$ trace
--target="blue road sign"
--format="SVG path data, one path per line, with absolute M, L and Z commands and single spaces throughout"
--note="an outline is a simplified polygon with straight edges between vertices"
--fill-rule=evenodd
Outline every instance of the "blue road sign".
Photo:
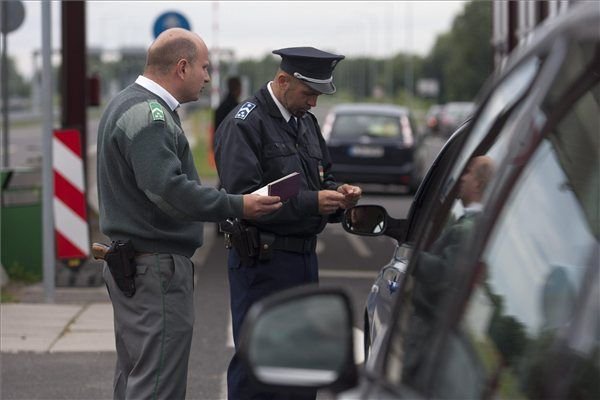
M 173 11 L 162 13 L 157 19 L 154 24 L 153 31 L 155 38 L 162 32 L 167 29 L 177 27 L 189 30 L 191 29 L 190 25 L 187 19 L 180 13 Z

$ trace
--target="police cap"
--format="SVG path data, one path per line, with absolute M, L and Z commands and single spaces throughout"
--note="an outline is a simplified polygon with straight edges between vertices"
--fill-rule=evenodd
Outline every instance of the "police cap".
M 302 81 L 313 89 L 321 93 L 328 94 L 332 94 L 337 90 L 333 84 L 333 78 L 332 74 L 335 67 L 339 61 L 345 58 L 345 56 L 327 52 L 311 47 L 294 47 L 275 50 L 272 52 L 282 57 L 280 68 L 284 71 Z

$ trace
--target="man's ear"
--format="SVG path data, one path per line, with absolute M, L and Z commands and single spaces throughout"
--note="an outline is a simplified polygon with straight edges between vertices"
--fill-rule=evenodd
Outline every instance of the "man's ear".
M 185 59 L 180 59 L 177 63 L 175 68 L 175 72 L 179 78 L 183 80 L 187 71 L 189 67 L 189 62 Z
M 291 81 L 291 77 L 288 75 L 284 73 L 278 73 L 276 77 L 276 80 L 279 87 L 283 89 L 288 89 L 289 86 Z

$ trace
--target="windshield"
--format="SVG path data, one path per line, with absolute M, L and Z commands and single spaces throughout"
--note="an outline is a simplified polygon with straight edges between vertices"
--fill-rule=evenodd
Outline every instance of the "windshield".
M 336 116 L 331 136 L 335 138 L 351 138 L 363 136 L 386 138 L 402 138 L 402 131 L 401 120 L 398 116 L 367 114 L 341 114 Z

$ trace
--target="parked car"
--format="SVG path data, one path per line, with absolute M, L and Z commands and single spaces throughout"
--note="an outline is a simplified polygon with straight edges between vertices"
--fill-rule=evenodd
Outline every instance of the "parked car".
M 431 105 L 425 115 L 425 133 L 431 134 L 435 134 L 439 132 L 441 115 L 443 109 L 443 105 L 439 104 Z
M 406 186 L 414 192 L 419 184 L 415 172 L 414 159 L 416 132 L 416 125 L 408 108 L 389 104 L 341 104 L 332 108 L 326 117 L 323 127 L 323 133 L 333 164 L 332 171 L 337 180 L 346 182 L 361 183 L 394 184 Z
M 449 137 L 461 124 L 471 116 L 475 108 L 475 104 L 472 102 L 450 102 L 443 105 L 438 118 L 438 130 L 439 134 L 445 137 Z
M 352 314 L 346 295 L 338 290 L 311 287 L 297 288 L 256 305 L 249 314 L 242 337 L 242 354 L 257 381 L 267 386 L 292 389 L 327 388 L 348 399 L 437 398 L 531 398 L 600 399 L 600 228 L 600 73 L 600 8 L 592 2 L 582 2 L 535 31 L 530 41 L 511 56 L 504 69 L 494 74 L 481 92 L 472 119 L 448 140 L 417 192 L 407 219 L 392 219 L 384 208 L 372 204 L 346 211 L 343 223 L 348 232 L 372 236 L 387 235 L 399 241 L 394 251 L 405 267 L 382 269 L 372 317 L 365 313 L 371 336 L 369 357 L 361 371 L 355 366 L 351 340 Z M 466 203 L 465 187 L 473 182 L 473 161 L 483 157 L 492 167 L 478 204 Z M 303 337 L 301 346 L 293 340 L 271 341 L 269 335 L 278 335 L 274 325 L 285 325 L 306 313 L 309 317 L 286 337 Z M 331 344 L 327 361 L 306 362 L 302 350 L 314 347 L 325 337 Z M 330 323 L 315 310 L 336 310 Z M 269 361 L 260 357 L 268 349 Z

